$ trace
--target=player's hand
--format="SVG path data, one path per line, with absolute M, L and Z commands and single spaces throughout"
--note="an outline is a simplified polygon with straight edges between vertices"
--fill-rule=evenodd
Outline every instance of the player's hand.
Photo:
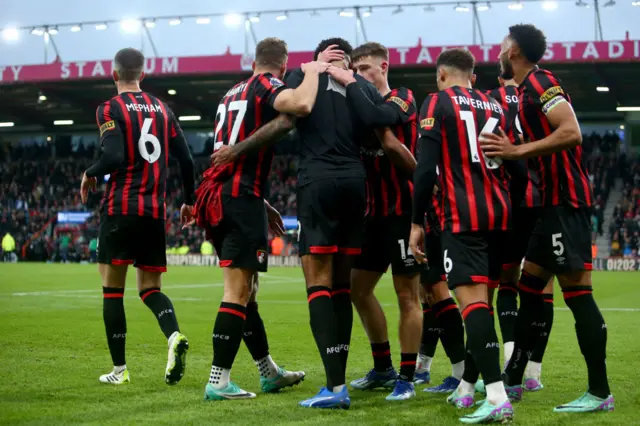
M 424 251 L 424 238 L 425 240 L 424 229 L 422 225 L 412 224 L 409 242 L 409 246 L 416 260 L 420 264 L 424 264 L 426 261 L 426 257 Z
M 192 206 L 184 204 L 181 206 L 180 215 L 180 219 L 182 227 L 182 229 L 184 229 L 188 227 L 193 225 L 195 223 L 195 219 L 193 213 L 193 206 Z
M 318 55 L 318 61 L 329 63 L 335 61 L 340 61 L 344 60 L 345 55 L 343 50 L 338 49 L 338 45 L 333 44 L 329 46 L 322 52 Z
M 319 74 L 325 72 L 330 66 L 330 64 L 326 62 L 315 61 L 311 61 L 313 62 L 303 63 L 301 66 L 302 71 L 305 73 L 314 72 Z
M 268 226 L 271 233 L 277 236 L 281 236 L 285 234 L 283 220 L 279 212 L 274 208 L 267 202 L 265 200 L 265 207 L 267 214 L 268 222 Z
M 89 191 L 95 190 L 97 183 L 97 179 L 94 177 L 87 177 L 85 172 L 82 178 L 80 192 L 81 190 L 81 199 L 83 203 L 87 203 Z
M 211 158 L 212 165 L 219 167 L 231 163 L 235 162 L 237 158 L 237 155 L 234 149 L 228 147 L 223 145 L 223 146 L 212 154 L 210 158 Z
M 353 71 L 340 68 L 340 67 L 331 66 L 326 70 L 332 78 L 337 81 L 344 86 L 356 82 Z
M 499 134 L 489 133 L 484 132 L 480 134 L 479 143 L 481 148 L 487 157 L 491 158 L 498 157 L 507 160 L 515 160 L 520 159 L 520 150 L 518 149 L 518 145 L 513 144 L 510 138 L 505 133 L 502 128 L 498 128 Z

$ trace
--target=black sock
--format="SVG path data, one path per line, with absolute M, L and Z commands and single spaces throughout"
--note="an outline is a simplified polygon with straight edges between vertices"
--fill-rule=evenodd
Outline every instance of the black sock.
M 126 364 L 125 360 L 126 326 L 126 320 L 123 301 L 124 289 L 120 288 L 103 287 L 103 315 L 108 345 L 112 360 L 114 366 L 121 366 Z
M 416 367 L 417 353 L 401 353 L 401 357 L 400 370 L 399 375 L 400 379 L 408 382 L 412 382 L 413 380 Z
M 219 309 L 214 326 L 212 339 L 214 352 L 213 361 L 214 366 L 230 370 L 232 366 L 242 341 L 243 329 L 246 318 L 246 308 L 241 305 L 232 303 L 222 302 Z
M 157 319 L 161 329 L 167 338 L 167 339 L 175 332 L 179 331 L 179 327 L 172 303 L 168 297 L 161 292 L 159 288 L 150 288 L 139 293 L 140 297 L 147 307 L 153 312 Z
M 478 380 L 480 374 L 477 367 L 471 351 L 468 346 L 469 342 L 467 340 L 467 345 L 465 349 L 465 359 L 464 370 L 463 374 L 462 379 L 468 383 L 475 384 Z
M 603 317 L 593 297 L 591 286 L 578 286 L 564 289 L 563 294 L 567 305 L 571 310 L 574 316 L 576 330 L 579 346 L 587 364 L 589 392 L 597 397 L 606 398 L 610 393 L 606 369 L 606 356 L 607 328 Z
M 269 350 L 268 341 L 265 329 L 264 324 L 258 310 L 258 304 L 255 302 L 249 302 L 246 308 L 246 319 L 244 324 L 243 339 L 254 361 L 257 361 L 266 357 L 269 355 Z
M 327 388 L 332 389 L 333 387 L 345 384 L 345 371 L 342 364 L 341 352 L 341 348 L 338 343 L 338 337 L 336 319 L 334 311 L 330 288 L 322 286 L 314 286 L 307 289 L 311 329 L 324 365 L 327 381 Z
M 440 337 L 444 350 L 453 365 L 465 360 L 464 327 L 461 314 L 453 298 L 448 298 L 433 305 L 433 311 L 436 318 L 437 325 L 442 331 Z
M 514 349 L 513 354 L 505 370 L 507 376 L 505 384 L 509 386 L 521 385 L 528 360 L 541 332 L 541 326 L 543 321 L 542 314 L 544 303 L 542 292 L 546 286 L 547 280 L 531 275 L 523 270 L 519 285 L 519 289 L 520 305 L 515 325 L 514 336 Z
M 345 283 L 335 283 L 331 293 L 333 308 L 336 320 L 338 343 L 340 347 L 340 356 L 343 367 L 346 370 L 351 338 L 353 321 L 353 310 L 350 293 L 350 282 Z
M 378 372 L 384 372 L 392 368 L 392 362 L 390 349 L 390 345 L 388 341 L 380 343 L 372 343 L 371 346 L 372 354 L 374 362 L 374 370 Z
M 501 333 L 503 342 L 513 342 L 515 338 L 515 323 L 517 318 L 518 306 L 517 296 L 518 292 L 516 283 L 508 282 L 503 282 L 500 286 L 497 297 L 497 308 Z
M 476 302 L 470 304 L 463 310 L 462 315 L 464 320 L 467 333 L 467 344 L 478 370 L 482 376 L 486 385 L 501 381 L 500 360 L 500 353 L 499 344 L 489 307 L 485 302 Z
M 427 303 L 422 303 L 423 313 L 423 325 L 420 349 L 420 354 L 428 357 L 433 358 L 435 353 L 438 341 L 440 337 L 440 331 L 437 324 L 435 315 L 433 311 Z
M 554 319 L 554 313 L 553 294 L 543 294 L 544 301 L 543 312 L 543 326 L 540 335 L 531 355 L 530 361 L 542 363 L 549 339 Z

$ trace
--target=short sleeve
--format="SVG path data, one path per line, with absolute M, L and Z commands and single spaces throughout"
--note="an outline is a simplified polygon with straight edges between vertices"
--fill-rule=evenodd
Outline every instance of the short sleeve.
M 255 87 L 256 93 L 263 103 L 266 103 L 273 107 L 273 105 L 279 93 L 286 89 L 287 87 L 283 81 L 271 74 L 263 74 L 259 76 Z
M 402 123 L 407 123 L 416 119 L 417 115 L 417 108 L 412 91 L 406 88 L 393 89 L 386 99 L 386 102 L 396 107 L 402 119 Z
M 560 83 L 550 72 L 539 70 L 531 74 L 526 81 L 526 89 L 530 94 L 531 99 L 533 103 L 540 108 L 545 115 L 558 105 L 568 101 L 568 97 Z
M 442 135 L 441 131 L 442 121 L 438 114 L 439 110 L 438 105 L 438 94 L 430 94 L 425 100 L 421 108 L 419 120 L 419 134 L 420 138 L 425 138 L 437 143 L 441 143 L 442 139 Z
M 113 108 L 110 100 L 99 106 L 96 111 L 96 120 L 99 131 L 101 143 L 108 137 L 112 135 L 116 135 L 122 133 L 118 121 L 118 108 Z

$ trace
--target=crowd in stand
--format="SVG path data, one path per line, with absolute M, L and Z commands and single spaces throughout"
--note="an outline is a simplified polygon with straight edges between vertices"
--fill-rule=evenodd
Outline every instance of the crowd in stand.
M 0 238 L 8 232 L 15 238 L 17 254 L 28 258 L 34 260 L 71 261 L 94 260 L 99 225 L 98 216 L 104 185 L 92 195 L 86 205 L 82 204 L 79 195 L 79 184 L 83 171 L 94 161 L 97 154 L 94 148 L 81 144 L 74 149 L 63 150 L 64 157 L 60 156 L 58 149 L 53 159 L 52 143 L 43 143 L 26 146 L 13 146 L 2 142 L 0 146 Z M 611 132 L 602 136 L 595 133 L 584 137 L 583 144 L 594 192 L 594 206 L 592 218 L 594 239 L 605 231 L 604 211 L 608 197 L 616 178 L 621 177 L 624 183 L 624 199 L 616 208 L 608 230 L 612 238 L 612 255 L 637 256 L 640 239 L 640 162 L 619 153 L 619 138 Z M 182 202 L 182 186 L 177 166 L 173 164 L 167 184 L 167 250 L 171 253 L 200 253 L 204 232 L 194 227 L 182 229 L 179 222 L 179 209 Z M 296 189 L 297 157 L 290 155 L 276 155 L 272 166 L 269 202 L 284 216 L 296 216 Z M 63 225 L 56 222 L 57 212 L 91 212 L 91 217 L 81 225 Z M 296 237 L 294 232 L 274 242 L 274 252 L 294 255 L 296 251 Z M 208 154 L 196 157 L 196 171 L 199 177 L 209 165 Z
M 623 193 L 622 201 L 615 206 L 612 219 L 610 224 L 611 246 L 611 255 L 635 258 L 639 257 L 640 247 L 640 162 L 637 158 L 635 161 L 625 161 L 621 166 L 620 173 L 623 183 Z

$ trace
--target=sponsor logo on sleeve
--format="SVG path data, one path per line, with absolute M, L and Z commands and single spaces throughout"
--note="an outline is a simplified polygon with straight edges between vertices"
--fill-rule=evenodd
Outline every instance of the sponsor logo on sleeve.
M 434 118 L 426 118 L 420 121 L 420 127 L 426 130 L 430 130 L 434 125 L 434 121 L 435 122 Z
M 100 137 L 101 136 L 107 131 L 114 130 L 115 128 L 115 124 L 114 120 L 110 120 L 101 125 L 99 129 L 100 133 Z
M 547 102 L 555 97 L 559 95 L 564 95 L 564 92 L 561 86 L 553 86 L 545 91 L 541 96 L 540 99 L 540 104 L 544 105 Z
M 409 106 L 404 100 L 396 96 L 393 96 L 388 99 L 389 102 L 392 102 L 396 104 L 400 107 L 403 112 L 408 112 Z
M 545 103 L 542 107 L 542 112 L 546 115 L 554 108 L 558 105 L 567 101 L 562 97 L 556 97 Z
M 280 88 L 278 87 L 284 86 L 284 83 L 279 79 L 275 77 L 271 77 L 269 81 L 270 81 L 271 86 L 275 89 Z

